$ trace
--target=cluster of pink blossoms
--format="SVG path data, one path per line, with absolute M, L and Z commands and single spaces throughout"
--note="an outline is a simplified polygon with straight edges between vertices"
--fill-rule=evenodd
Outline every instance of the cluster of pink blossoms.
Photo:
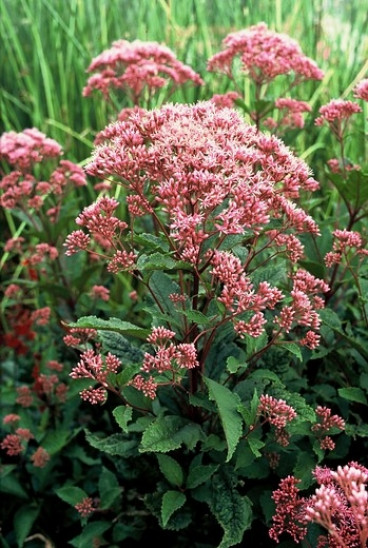
M 275 434 L 276 441 L 285 447 L 289 444 L 289 435 L 286 429 L 287 424 L 297 417 L 297 412 L 283 400 L 274 398 L 268 395 L 261 395 L 257 411 L 257 414 L 264 417 L 264 422 L 267 422 L 271 425 L 275 426 L 276 431 Z
M 109 125 L 100 135 L 100 145 L 96 147 L 92 161 L 86 168 L 89 174 L 105 179 L 113 177 L 128 189 L 126 201 L 131 218 L 150 215 L 154 223 L 168 239 L 175 259 L 187 261 L 199 273 L 212 266 L 212 277 L 224 285 L 218 299 L 223 302 L 239 333 L 257 336 L 264 331 L 264 311 L 275 307 L 284 297 L 278 289 L 265 282 L 254 288 L 246 270 L 256 267 L 257 250 L 255 246 L 244 264 L 231 252 L 223 253 L 216 249 L 228 235 L 242 234 L 269 251 L 269 256 L 283 254 L 294 262 L 302 256 L 303 248 L 297 236 L 305 231 L 319 235 L 318 227 L 312 218 L 293 201 L 303 191 L 314 191 L 318 186 L 306 164 L 298 158 L 276 137 L 263 135 L 244 122 L 234 109 L 217 107 L 210 101 L 192 105 L 167 105 L 158 110 L 134 112 L 127 120 Z M 135 270 L 139 247 L 132 247 L 132 234 L 125 235 L 126 224 L 113 214 L 119 203 L 111 198 L 103 198 L 84 210 L 76 222 L 88 231 L 78 230 L 69 235 L 66 241 L 67 255 L 99 245 L 110 251 L 108 271 Z M 315 332 L 319 326 L 319 318 L 315 310 L 322 307 L 322 300 L 315 293 L 327 291 L 327 285 L 302 270 L 293 275 L 292 304 L 283 307 L 276 326 L 286 332 L 297 325 L 311 328 L 301 342 L 312 348 L 319 344 Z M 267 231 L 271 219 L 278 219 L 279 228 Z M 212 253 L 205 250 L 210 238 Z M 249 311 L 251 318 L 238 317 Z
M 294 128 L 304 128 L 304 118 L 302 113 L 311 111 L 311 106 L 307 102 L 289 98 L 278 98 L 275 103 L 275 107 L 283 114 L 279 122 L 272 118 L 268 118 L 262 123 L 271 130 L 277 127 Z
M 325 262 L 327 267 L 331 267 L 332 265 L 341 263 L 342 259 L 345 258 L 349 263 L 349 256 L 353 254 L 362 257 L 362 258 L 368 256 L 368 250 L 365 242 L 359 232 L 355 231 L 341 230 L 338 229 L 332 232 L 335 239 L 333 246 L 333 250 L 325 255 Z
M 320 486 L 311 497 L 301 497 L 297 485 L 299 480 L 291 475 L 281 481 L 278 489 L 274 492 L 272 497 L 276 504 L 276 512 L 273 518 L 273 525 L 269 533 L 271 538 L 278 542 L 281 534 L 285 532 L 291 535 L 297 544 L 304 539 L 307 533 L 307 524 L 316 522 L 326 530 L 327 535 L 322 535 L 318 540 L 318 548 L 341 548 L 345 547 L 354 548 L 365 548 L 368 538 L 368 468 L 351 461 L 348 465 L 340 466 L 334 471 L 326 467 L 316 467 L 314 475 Z
M 362 111 L 361 107 L 356 103 L 352 101 L 339 99 L 333 99 L 327 104 L 322 106 L 319 110 L 320 116 L 315 119 L 315 125 L 322 126 L 326 122 L 338 140 L 342 140 L 347 127 L 350 120 L 351 116 Z
M 233 79 L 233 62 L 236 57 L 240 57 L 242 69 L 253 81 L 259 85 L 267 83 L 280 75 L 293 74 L 294 78 L 294 84 L 310 79 L 321 80 L 325 74 L 318 67 L 314 61 L 304 55 L 298 43 L 286 35 L 269 30 L 266 24 L 262 22 L 247 29 L 229 34 L 223 41 L 224 49 L 209 59 L 207 67 L 209 71 L 221 71 Z
M 318 418 L 318 422 L 312 426 L 312 431 L 316 433 L 319 439 L 321 449 L 326 450 L 333 450 L 335 447 L 335 443 L 330 436 L 327 435 L 331 430 L 336 429 L 343 431 L 345 428 L 345 422 L 340 416 L 336 415 L 332 415 L 331 409 L 324 406 L 318 406 L 316 409 L 316 413 Z
M 368 78 L 362 80 L 355 86 L 354 91 L 354 96 L 359 99 L 361 99 L 365 101 L 368 101 Z
M 13 170 L 3 175 L 0 184 L 0 206 L 10 209 L 19 208 L 29 214 L 29 210 L 40 210 L 43 206 L 46 199 L 51 198 L 53 202 L 46 212 L 51 222 L 55 222 L 58 218 L 60 211 L 62 197 L 70 187 L 84 186 L 86 182 L 84 171 L 78 165 L 66 160 L 60 160 L 57 167 L 47 176 L 47 180 L 39 180 L 32 172 L 35 164 L 60 158 L 62 154 L 61 146 L 55 141 L 47 137 L 35 128 L 18 133 L 11 131 L 3 134 L 0 138 L 0 159 L 8 163 Z
M 131 98 L 134 105 L 138 105 L 146 89 L 150 95 L 162 87 L 170 85 L 174 88 L 190 80 L 196 85 L 203 85 L 203 80 L 193 69 L 179 61 L 169 48 L 156 42 L 118 40 L 112 43 L 112 47 L 104 51 L 92 60 L 87 72 L 94 73 L 89 79 L 83 91 L 83 96 L 89 96 L 93 90 L 99 90 L 107 100 L 113 89 L 123 90 L 131 94 Z
M 198 367 L 197 352 L 194 343 L 185 343 L 175 344 L 170 341 L 175 337 L 176 333 L 163 327 L 153 328 L 152 332 L 147 339 L 147 342 L 153 345 L 155 351 L 154 355 L 147 352 L 144 355 L 143 363 L 141 370 L 146 374 L 152 373 L 165 374 L 170 374 L 171 382 L 180 382 L 182 370 L 192 369 Z M 151 374 L 148 379 L 140 375 L 136 375 L 130 383 L 136 388 L 152 399 L 156 398 L 156 392 L 158 385 Z
M 4 450 L 8 456 L 14 457 L 25 453 L 28 442 L 35 438 L 28 428 L 15 427 L 15 424 L 21 420 L 21 416 L 14 414 L 8 414 L 3 419 L 3 425 L 11 425 L 11 427 L 15 428 L 14 433 L 7 434 L 0 444 L 0 449 Z M 31 456 L 30 459 L 35 467 L 43 468 L 46 465 L 50 458 L 49 453 L 40 445 Z
M 109 373 L 117 373 L 117 372 L 121 365 L 120 360 L 114 355 L 109 352 L 105 358 L 91 349 L 81 353 L 80 360 L 70 373 L 70 377 L 74 379 L 85 378 L 91 379 L 92 383 L 90 387 L 81 391 L 80 395 L 82 399 L 91 403 L 92 404 L 104 403 L 106 401 L 107 393 L 107 389 L 109 388 L 108 377 Z M 96 388 L 92 385 L 96 383 L 100 385 Z

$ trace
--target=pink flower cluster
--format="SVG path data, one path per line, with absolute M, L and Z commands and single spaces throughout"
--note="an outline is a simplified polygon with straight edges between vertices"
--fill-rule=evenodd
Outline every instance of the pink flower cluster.
M 62 153 L 62 147 L 55 141 L 47 137 L 36 128 L 31 128 L 19 133 L 12 131 L 4 133 L 0 138 L 0 158 L 16 168 L 21 172 L 26 172 L 30 170 L 35 163 L 39 163 L 47 159 L 59 157 Z
M 154 346 L 155 354 L 145 353 L 141 370 L 143 373 L 168 374 L 172 382 L 180 382 L 181 370 L 187 370 L 195 368 L 199 366 L 196 349 L 194 343 L 186 343 L 174 344 L 171 340 L 175 337 L 176 333 L 164 327 L 155 327 L 147 338 L 147 342 Z M 156 391 L 159 385 L 154 380 L 152 374 L 147 380 L 144 376 L 139 374 L 132 379 L 131 385 L 152 399 L 156 398 Z
M 105 358 L 91 349 L 81 353 L 80 360 L 70 373 L 70 377 L 74 379 L 85 378 L 90 379 L 101 386 L 94 388 L 92 385 L 88 388 L 81 391 L 80 395 L 82 399 L 91 403 L 92 404 L 105 403 L 107 395 L 106 391 L 109 387 L 108 376 L 111 373 L 117 373 L 121 365 L 120 360 L 114 355 L 109 352 Z
M 275 103 L 275 107 L 283 114 L 279 122 L 277 122 L 272 118 L 264 121 L 264 124 L 271 129 L 277 127 L 294 128 L 298 128 L 300 129 L 304 127 L 304 118 L 302 113 L 311 111 L 311 106 L 307 102 L 289 98 L 278 98 Z
M 286 35 L 269 30 L 266 24 L 262 22 L 252 27 L 229 34 L 223 41 L 223 50 L 209 59 L 207 67 L 209 71 L 221 71 L 233 79 L 233 65 L 235 57 L 240 57 L 242 69 L 256 84 L 261 85 L 269 82 L 280 75 L 293 74 L 294 78 L 294 85 L 304 80 L 310 79 L 321 80 L 324 75 L 313 60 L 305 56 L 297 42 Z
M 315 119 L 315 125 L 321 126 L 325 123 L 327 123 L 334 134 L 339 140 L 341 140 L 346 129 L 351 116 L 362 111 L 361 107 L 356 103 L 352 101 L 339 99 L 333 99 L 327 104 L 322 106 L 319 110 L 320 116 Z
M 83 91 L 83 96 L 89 96 L 93 90 L 99 90 L 107 100 L 113 89 L 123 90 L 130 93 L 133 104 L 137 105 L 141 102 L 143 94 L 147 90 L 150 97 L 157 90 L 165 86 L 177 87 L 190 80 L 196 85 L 203 85 L 203 80 L 193 69 L 179 61 L 169 48 L 156 42 L 118 40 L 112 43 L 112 47 L 104 51 L 93 59 L 87 70 L 90 73 L 94 73 L 89 79 Z
M 306 164 L 298 158 L 276 137 L 263 135 L 244 123 L 235 110 L 217 107 L 210 101 L 192 105 L 167 105 L 158 110 L 137 112 L 125 121 L 112 124 L 100 133 L 101 144 L 96 147 L 92 161 L 86 168 L 90 174 L 104 179 L 114 177 L 127 189 L 126 201 L 131 218 L 151 214 L 155 227 L 169 239 L 174 258 L 188 262 L 200 273 L 212 266 L 212 279 L 223 285 L 219 295 L 239 334 L 257 336 L 263 332 L 265 323 L 263 311 L 274 308 L 284 296 L 278 289 L 265 282 L 254 288 L 246 271 L 258 253 L 254 248 L 244 264 L 231 252 L 222 253 L 216 249 L 228 235 L 245 234 L 264 250 L 269 250 L 269 257 L 283 253 L 295 263 L 304 250 L 296 235 L 305 232 L 319 234 L 318 227 L 311 217 L 291 200 L 299 197 L 302 190 L 314 191 L 318 186 Z M 67 255 L 89 247 L 94 243 L 115 252 L 109 258 L 108 271 L 115 272 L 136 269 L 137 246 L 132 247 L 132 237 L 125 234 L 126 224 L 113 214 L 118 206 L 118 201 L 107 197 L 86 208 L 76 221 L 89 232 L 78 230 L 66 237 Z M 283 308 L 277 325 L 287 332 L 295 325 L 311 327 L 302 342 L 312 348 L 319 343 L 315 332 L 319 326 L 319 318 L 314 309 L 323 305 L 315 294 L 326 290 L 326 285 L 300 270 L 293 278 L 292 305 Z M 271 219 L 278 219 L 279 227 L 276 233 L 266 232 Z M 204 251 L 210 239 L 213 252 Z M 250 318 L 235 317 L 251 311 Z
M 299 480 L 291 476 L 281 480 L 279 488 L 274 492 L 272 497 L 276 504 L 276 512 L 273 518 L 273 525 L 269 533 L 271 538 L 278 542 L 281 534 L 285 532 L 291 535 L 297 544 L 304 539 L 307 533 L 307 523 L 317 523 L 326 530 L 327 535 L 319 538 L 318 547 L 328 546 L 332 548 L 350 547 L 355 548 L 365 548 L 368 538 L 368 469 L 355 462 L 351 462 L 347 465 L 338 467 L 336 471 L 326 468 L 316 467 L 314 474 L 319 486 L 311 497 L 301 497 L 297 485 Z
M 320 325 L 320 319 L 317 310 L 324 308 L 324 301 L 317 293 L 326 293 L 329 289 L 328 285 L 322 280 L 315 277 L 303 269 L 299 269 L 292 277 L 293 283 L 293 288 L 290 294 L 292 302 L 281 309 L 280 315 L 275 318 L 275 321 L 287 334 L 294 325 L 309 328 L 305 336 L 298 342 L 313 350 L 319 345 L 320 337 L 317 332 Z
M 13 433 L 7 434 L 1 443 L 0 448 L 5 451 L 8 456 L 17 456 L 25 452 L 29 441 L 35 438 L 28 428 L 17 427 Z M 50 459 L 49 453 L 40 445 L 30 458 L 31 461 L 35 467 L 44 467 Z M 4 425 L 13 425 L 21 420 L 21 416 L 14 414 L 9 414 L 4 417 L 3 422 Z
M 356 231 L 349 231 L 345 229 L 343 230 L 338 229 L 332 232 L 335 239 L 333 246 L 333 250 L 325 255 L 325 263 L 327 267 L 331 267 L 332 265 L 341 263 L 342 259 L 345 258 L 349 263 L 349 257 L 352 253 L 363 257 L 368 256 L 368 250 L 364 241 L 360 233 Z
M 98 502 L 90 497 L 85 497 L 83 500 L 75 505 L 75 509 L 79 512 L 80 516 L 85 518 L 89 516 L 96 511 L 98 507 L 95 502 Z
M 362 80 L 355 86 L 354 91 L 354 96 L 365 101 L 368 101 L 368 78 Z
M 61 160 L 58 166 L 48 177 L 47 181 L 40 181 L 32 172 L 34 165 L 55 158 L 59 158 L 62 154 L 62 149 L 57 142 L 47 137 L 36 129 L 27 129 L 20 133 L 10 132 L 4 133 L 0 138 L 0 158 L 12 166 L 13 170 L 3 176 L 0 182 L 0 206 L 10 209 L 19 208 L 29 214 L 29 210 L 38 210 L 43 207 L 46 198 L 53 198 L 53 205 L 46 212 L 51 222 L 56 222 L 60 211 L 62 197 L 70 187 L 84 186 L 86 182 L 85 174 L 79 166 L 67 160 Z
M 277 399 L 268 395 L 261 395 L 257 411 L 257 415 L 265 417 L 265 422 L 267 422 L 271 425 L 275 426 L 276 431 L 275 433 L 276 441 L 285 447 L 289 444 L 289 435 L 285 428 L 287 424 L 297 417 L 297 412 L 282 399 Z
M 321 449 L 325 450 L 327 449 L 332 451 L 335 447 L 335 443 L 330 436 L 327 435 L 331 430 L 336 429 L 343 431 L 345 428 L 345 422 L 340 416 L 331 414 L 331 409 L 323 406 L 318 406 L 316 409 L 316 413 L 318 418 L 318 422 L 312 426 L 312 431 L 316 433 L 320 440 L 320 445 Z
M 241 338 L 246 334 L 255 337 L 260 336 L 264 331 L 264 326 L 266 323 L 263 312 L 267 308 L 273 310 L 276 305 L 284 296 L 281 291 L 276 288 L 270 286 L 269 282 L 261 282 L 256 292 L 248 276 L 244 272 L 243 266 L 240 260 L 231 253 L 219 251 L 215 251 L 212 255 L 210 262 L 213 267 L 211 272 L 215 280 L 221 282 L 222 288 L 218 301 L 223 303 L 227 310 L 234 318 L 234 328 Z M 236 319 L 236 316 L 251 311 L 252 315 L 248 320 Z
M 87 234 L 81 230 L 77 230 L 68 235 L 64 244 L 66 248 L 65 254 L 69 256 L 76 253 L 81 250 L 88 250 L 94 257 L 99 255 L 103 257 L 107 257 L 109 261 L 107 269 L 113 273 L 117 273 L 123 270 L 132 270 L 134 267 L 136 256 L 134 252 L 124 248 L 122 242 L 122 234 L 128 226 L 126 222 L 120 220 L 113 213 L 119 205 L 118 201 L 112 198 L 106 197 L 102 197 L 95 203 L 85 208 L 76 220 L 78 225 L 87 229 Z M 113 255 L 107 256 L 104 252 L 113 250 Z M 89 245 L 94 243 L 94 248 Z M 102 253 L 97 251 L 102 248 Z

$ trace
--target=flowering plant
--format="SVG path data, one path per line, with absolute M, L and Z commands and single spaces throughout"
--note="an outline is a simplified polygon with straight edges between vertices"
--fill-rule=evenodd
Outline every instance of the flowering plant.
M 22 500 L 12 519 L 15 532 L 6 531 L 7 539 L 22 547 L 34 527 L 40 540 L 51 543 L 48 523 L 60 503 L 65 510 L 61 542 L 83 547 L 92 545 L 133 546 L 156 540 L 166 545 L 228 548 L 252 540 L 259 534 L 274 544 L 284 532 L 298 542 L 334 547 L 350 542 L 359 548 L 366 542 L 367 467 L 347 457 L 357 449 L 363 455 L 367 430 L 361 418 L 361 406 L 367 406 L 367 354 L 363 342 L 367 322 L 366 283 L 366 238 L 364 231 L 368 199 L 363 185 L 366 177 L 363 159 L 348 160 L 347 127 L 362 108 L 356 102 L 337 100 L 321 107 L 314 126 L 328 125 L 337 141 L 340 158 L 330 158 L 322 177 L 315 178 L 309 166 L 281 138 L 303 129 L 302 112 L 313 112 L 306 102 L 283 96 L 269 102 L 264 95 L 276 78 L 285 78 L 289 90 L 309 79 L 319 81 L 324 75 L 295 42 L 260 25 L 230 35 L 224 42 L 227 49 L 209 60 L 208 70 L 222 70 L 234 82 L 233 61 L 240 54 L 242 72 L 251 78 L 256 93 L 247 104 L 241 97 L 240 88 L 194 104 L 167 104 L 149 111 L 154 91 L 167 84 L 166 76 L 176 85 L 188 79 L 200 85 L 202 79 L 159 44 L 119 41 L 92 62 L 85 96 L 97 87 L 108 98 L 113 88 L 130 92 L 132 107 L 96 135 L 94 152 L 84 168 L 61 158 L 61 146 L 35 129 L 3 134 L 0 144 L 4 171 L 0 186 L 2 207 L 9 214 L 11 235 L 5 242 L 2 264 L 11 275 L 4 291 L 3 316 L 7 396 L 1 443 L 3 492 L 12 497 L 12 510 Z M 325 198 L 324 183 L 334 185 L 340 216 L 334 230 L 318 208 Z M 365 80 L 354 87 L 355 99 L 367 100 Z M 341 294 L 348 289 L 353 304 L 342 311 Z M 85 195 L 86 176 L 98 182 L 88 186 L 88 206 Z M 322 464 L 333 460 L 349 464 L 327 467 Z M 336 359 L 343 372 L 336 376 Z M 275 108 L 281 117 L 268 117 Z M 310 490 L 304 498 L 298 490 Z M 316 479 L 320 487 L 311 492 Z

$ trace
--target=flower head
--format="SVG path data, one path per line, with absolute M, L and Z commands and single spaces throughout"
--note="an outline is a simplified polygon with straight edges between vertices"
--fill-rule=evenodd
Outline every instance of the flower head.
M 261 22 L 255 26 L 229 34 L 223 41 L 223 51 L 214 55 L 208 62 L 208 71 L 220 71 L 231 76 L 233 62 L 236 57 L 240 58 L 242 70 L 253 80 L 259 84 L 267 83 L 280 75 L 293 74 L 296 81 L 311 79 L 321 80 L 324 74 L 311 59 L 305 56 L 297 42 L 286 35 L 277 33 L 269 29 L 265 23 Z
M 172 51 L 166 46 L 153 42 L 119 40 L 112 43 L 112 47 L 104 51 L 94 58 L 86 71 L 92 73 L 83 91 L 84 96 L 90 95 L 93 90 L 99 90 L 106 99 L 114 88 L 130 92 L 134 105 L 138 105 L 145 89 L 151 94 L 162 87 L 169 85 L 176 87 L 190 80 L 197 85 L 204 84 L 199 75 L 192 69 L 178 60 Z

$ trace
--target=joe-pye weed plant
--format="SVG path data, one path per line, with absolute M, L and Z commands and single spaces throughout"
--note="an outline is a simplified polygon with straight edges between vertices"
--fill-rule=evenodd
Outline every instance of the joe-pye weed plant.
M 338 183 L 351 222 L 335 233 L 336 243 L 324 266 L 316 272 L 310 242 L 324 241 L 325 235 L 308 210 L 314 194 L 322 192 L 306 163 L 277 137 L 289 127 L 302 129 L 300 106 L 289 97 L 274 106 L 290 110 L 280 123 L 266 120 L 274 105 L 262 99 L 259 87 L 255 101 L 249 108 L 235 95 L 220 96 L 192 105 L 171 104 L 152 110 L 134 108 L 98 134 L 94 154 L 86 169 L 89 176 L 102 180 L 100 197 L 81 211 L 76 220 L 78 227 L 65 240 L 66 256 L 88 254 L 91 264 L 105 265 L 108 284 L 123 280 L 135 304 L 128 317 L 116 306 L 113 318 L 107 305 L 99 316 L 85 316 L 74 322 L 63 320 L 66 344 L 80 354 L 70 374 L 71 384 L 83 381 L 82 400 L 99 411 L 85 430 L 86 441 L 96 452 L 88 474 L 74 472 L 74 481 L 59 486 L 57 493 L 81 519 L 82 533 L 72 544 L 80 547 L 89 542 L 142 542 L 150 534 L 176 545 L 232 546 L 252 539 L 260 524 L 272 526 L 273 498 L 277 507 L 270 535 L 275 542 L 284 530 L 297 541 L 317 546 L 317 530 L 307 533 L 308 522 L 318 523 L 329 535 L 318 540 L 319 546 L 339 546 L 348 539 L 361 547 L 365 541 L 367 468 L 351 460 L 336 472 L 321 467 L 326 458 L 346 462 L 350 444 L 365 433 L 358 407 L 364 404 L 364 375 L 367 357 L 359 337 L 364 335 L 364 236 L 350 229 L 362 226 L 367 199 L 351 195 Z M 360 317 L 338 319 L 324 308 L 326 298 L 335 308 L 337 295 L 350 281 L 345 267 L 335 274 L 334 265 L 359 260 L 359 275 L 356 286 L 362 310 Z M 267 86 L 274 77 L 288 73 L 321 78 L 320 70 L 290 41 L 290 56 L 268 55 Z M 349 377 L 332 380 L 333 362 L 329 348 L 332 341 L 343 356 L 344 340 L 356 351 L 348 366 Z M 264 37 L 282 46 L 288 40 L 260 25 L 240 34 L 258 38 L 256 46 L 262 49 Z M 323 360 L 321 389 L 311 383 L 308 368 Z M 249 126 L 238 112 L 223 105 L 236 98 L 255 124 Z M 311 498 L 299 497 L 298 488 L 311 489 L 315 478 L 322 487 Z M 328 506 L 326 492 L 339 501 L 329 514 L 317 513 Z M 93 292 L 109 301 L 109 288 L 98 285 Z M 345 177 L 349 169 L 344 153 L 339 167 Z M 328 383 L 338 386 L 338 394 L 322 387 Z M 364 100 L 364 81 L 355 92 Z M 353 384 L 359 376 L 363 387 Z M 76 257 L 65 258 L 71 266 Z

